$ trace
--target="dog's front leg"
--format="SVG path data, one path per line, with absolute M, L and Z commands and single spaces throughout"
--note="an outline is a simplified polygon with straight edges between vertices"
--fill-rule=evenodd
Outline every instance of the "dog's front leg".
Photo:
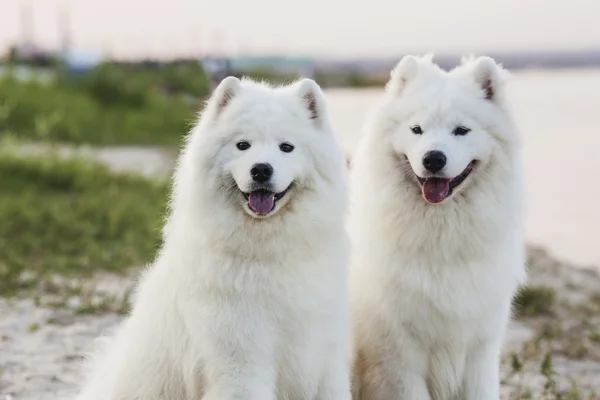
M 353 400 L 388 400 L 392 399 L 405 400 L 431 400 L 426 380 L 428 361 L 427 353 L 422 350 L 418 343 L 410 339 L 410 335 L 401 333 L 398 336 L 399 340 L 397 343 L 398 347 L 384 348 L 377 352 L 371 352 L 360 362 L 364 363 L 355 379 L 360 391 Z
M 316 400 L 351 400 L 350 382 L 349 361 L 346 354 L 346 348 L 341 346 L 338 342 L 336 349 L 326 365 L 324 374 L 321 380 L 316 398 Z
M 471 350 L 467 356 L 467 363 L 465 373 L 464 387 L 462 399 L 467 400 L 497 400 L 500 398 L 499 389 L 499 361 L 500 346 L 497 341 L 480 344 Z

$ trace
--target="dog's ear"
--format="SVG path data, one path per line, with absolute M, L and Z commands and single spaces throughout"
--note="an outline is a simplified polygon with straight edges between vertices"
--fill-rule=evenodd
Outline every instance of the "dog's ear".
M 420 62 L 418 58 L 412 55 L 408 55 L 403 57 L 393 69 L 390 74 L 390 79 L 386 85 L 386 92 L 393 94 L 400 94 L 408 82 L 416 76 L 418 71 Z
M 221 81 L 220 83 L 214 91 L 209 101 L 209 105 L 214 116 L 218 116 L 227 106 L 231 101 L 237 94 L 241 88 L 241 81 L 237 78 L 233 76 L 229 76 Z
M 299 95 L 304 106 L 308 112 L 308 118 L 315 121 L 316 123 L 320 123 L 326 116 L 327 111 L 325 99 L 322 91 L 319 85 L 311 79 L 306 78 L 297 82 L 296 94 Z
M 492 101 L 497 101 L 503 88 L 506 75 L 506 71 L 491 58 L 486 56 L 485 56 L 463 60 L 463 64 L 471 68 L 471 73 L 475 81 L 480 87 L 483 93 L 485 99 Z

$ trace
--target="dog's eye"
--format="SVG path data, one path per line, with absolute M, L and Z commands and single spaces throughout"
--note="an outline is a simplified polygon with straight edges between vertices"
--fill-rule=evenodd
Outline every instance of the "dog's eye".
M 418 125 L 416 125 L 410 128 L 413 133 L 419 135 L 423 133 L 423 132 L 422 128 Z
M 279 147 L 282 152 L 289 153 L 293 151 L 294 150 L 294 146 L 288 143 L 281 143 Z
M 243 151 L 249 149 L 251 146 L 249 142 L 245 141 L 241 141 L 237 143 L 236 146 L 240 151 Z
M 463 126 L 459 126 L 454 129 L 453 134 L 458 136 L 462 136 L 467 134 L 470 130 L 470 129 Z

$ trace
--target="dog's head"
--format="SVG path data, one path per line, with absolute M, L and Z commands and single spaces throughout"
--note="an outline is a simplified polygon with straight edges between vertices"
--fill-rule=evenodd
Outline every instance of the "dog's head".
M 328 169 L 328 158 L 336 159 L 336 148 L 327 115 L 324 97 L 318 85 L 310 79 L 304 79 L 286 87 L 274 88 L 251 81 L 230 77 L 223 80 L 215 90 L 205 109 L 195 143 L 189 145 L 193 147 L 203 147 L 204 157 L 199 157 L 205 164 L 197 168 L 209 170 L 215 184 L 212 189 L 225 196 L 225 200 L 240 207 L 253 218 L 268 218 L 274 216 L 296 197 L 305 191 L 314 190 Z M 201 138 L 205 134 L 210 138 Z
M 392 123 L 392 146 L 401 163 L 409 165 L 407 172 L 414 184 L 419 186 L 426 201 L 430 203 L 443 203 L 462 190 L 466 190 L 480 170 L 487 164 L 498 142 L 507 139 L 500 136 L 504 130 L 499 127 L 506 122 L 502 101 L 504 77 L 504 70 L 489 57 L 463 60 L 462 64 L 448 73 L 433 63 L 430 56 L 421 57 L 405 56 L 392 72 L 386 90 L 386 95 L 389 100 L 388 116 Z

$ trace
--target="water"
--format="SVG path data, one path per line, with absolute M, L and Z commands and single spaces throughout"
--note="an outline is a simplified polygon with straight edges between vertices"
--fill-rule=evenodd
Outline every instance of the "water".
M 529 242 L 547 247 L 557 257 L 579 264 L 600 267 L 600 207 L 598 203 L 600 199 L 600 70 L 595 70 L 581 71 L 532 71 L 515 73 L 509 87 L 509 92 L 513 105 L 513 111 L 524 137 L 529 210 L 527 225 Z M 382 90 L 332 90 L 327 93 L 334 126 L 343 145 L 351 152 L 359 136 L 365 114 L 377 99 Z

